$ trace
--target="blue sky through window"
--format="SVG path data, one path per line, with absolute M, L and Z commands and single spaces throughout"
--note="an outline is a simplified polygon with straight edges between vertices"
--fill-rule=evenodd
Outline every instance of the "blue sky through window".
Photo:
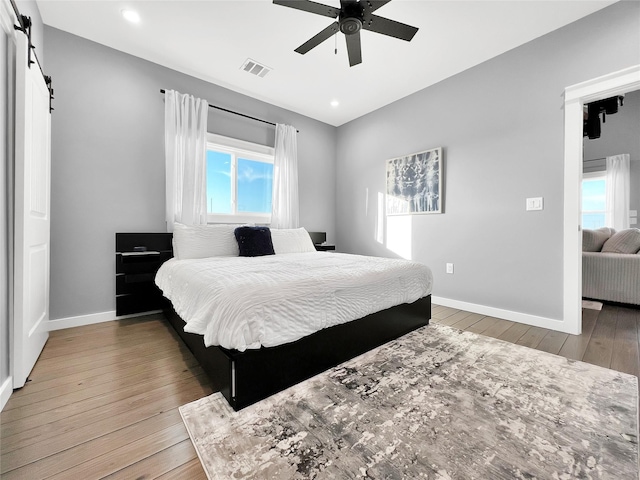
M 273 164 L 242 158 L 237 158 L 236 171 L 236 191 L 237 207 L 236 212 L 247 213 L 259 213 L 270 214 L 272 209 L 272 198 Z M 233 174 L 232 164 L 233 160 L 232 154 L 211 150 L 207 150 L 207 209 L 209 213 L 218 214 L 233 214 L 232 190 Z
M 606 185 L 605 179 L 599 178 L 597 179 L 585 179 L 582 183 L 582 225 L 584 229 L 596 229 L 605 226 Z
M 239 158 L 237 162 L 237 190 L 238 212 L 267 213 L 271 213 L 272 207 L 272 190 L 273 164 L 245 159 Z
M 228 214 L 232 213 L 231 192 L 231 154 L 207 150 L 207 209 L 209 213 L 219 213 Z
M 583 182 L 583 211 L 591 211 L 598 210 L 603 211 L 605 210 L 606 194 L 606 183 L 604 179 L 600 179 L 596 180 L 588 180 Z

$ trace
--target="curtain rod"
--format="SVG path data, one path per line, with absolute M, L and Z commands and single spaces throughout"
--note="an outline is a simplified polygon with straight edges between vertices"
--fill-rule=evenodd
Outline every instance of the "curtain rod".
M 245 114 L 220 107 L 209 103 L 209 107 L 229 113 L 247 118 L 253 120 L 257 121 L 274 126 L 278 125 L 277 124 L 269 121 L 254 117 Z M 160 91 L 163 95 L 165 93 L 165 89 L 160 89 Z M 295 131 L 299 133 L 299 129 Z

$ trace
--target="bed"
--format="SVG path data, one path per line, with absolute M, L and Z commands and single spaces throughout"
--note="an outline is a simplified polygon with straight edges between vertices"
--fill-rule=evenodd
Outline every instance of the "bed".
M 157 273 L 155 282 L 172 304 L 166 313 L 171 324 L 209 375 L 214 387 L 222 393 L 234 410 L 238 410 L 347 360 L 429 323 L 431 315 L 431 292 L 432 276 L 429 268 L 413 262 L 316 251 L 305 229 L 270 231 L 275 255 L 239 256 L 234 227 L 218 225 L 187 227 L 177 225 L 173 235 L 174 258 L 164 263 Z

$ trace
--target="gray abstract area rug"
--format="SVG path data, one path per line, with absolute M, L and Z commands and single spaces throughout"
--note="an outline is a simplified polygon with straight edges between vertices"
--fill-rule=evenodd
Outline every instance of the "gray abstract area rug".
M 636 377 L 440 325 L 431 324 L 240 411 L 234 413 L 219 392 L 184 406 L 179 409 L 209 479 L 421 479 L 442 480 L 465 479 L 493 480 L 510 479 L 610 479 L 619 480 L 638 479 L 638 389 Z

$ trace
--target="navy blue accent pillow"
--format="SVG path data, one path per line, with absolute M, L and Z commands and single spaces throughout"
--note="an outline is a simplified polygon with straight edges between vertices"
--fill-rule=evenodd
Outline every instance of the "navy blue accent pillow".
M 252 257 L 256 256 L 275 255 L 270 230 L 268 227 L 255 226 L 257 227 L 244 226 L 236 228 L 234 232 L 239 248 L 239 256 Z

